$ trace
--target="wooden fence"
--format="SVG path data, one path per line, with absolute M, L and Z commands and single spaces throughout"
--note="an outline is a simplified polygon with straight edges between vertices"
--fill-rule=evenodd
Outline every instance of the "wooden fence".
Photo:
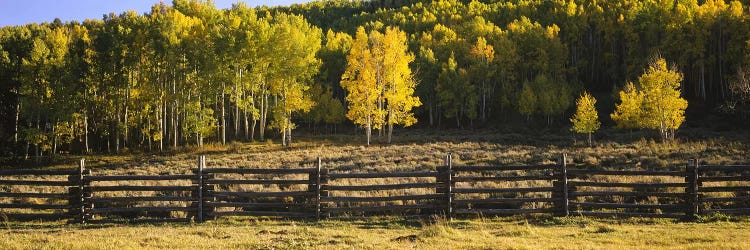
M 76 170 L 0 170 L 0 213 L 0 219 L 15 220 L 57 220 L 74 218 L 81 212 L 76 208 L 80 203 L 80 178 L 83 174 Z M 33 190 L 29 187 L 44 187 L 38 190 Z M 4 210 L 16 210 L 12 213 L 5 213 Z
M 82 176 L 82 200 L 79 221 L 89 223 L 138 222 L 189 222 L 190 217 L 195 215 L 201 210 L 198 206 L 201 193 L 198 183 L 200 178 L 198 174 L 178 175 L 100 175 L 91 174 Z M 131 185 L 134 180 L 149 183 L 146 185 Z M 185 216 L 176 217 L 172 215 L 176 212 L 182 212 Z
M 356 219 L 371 216 L 386 215 L 406 217 L 441 216 L 445 217 L 532 214 L 549 214 L 557 216 L 634 217 L 694 219 L 699 215 L 714 213 L 750 215 L 750 165 L 699 165 L 697 160 L 689 160 L 683 171 L 619 170 L 570 168 L 564 154 L 556 165 L 453 166 L 450 154 L 443 165 L 429 171 L 403 172 L 359 173 L 328 171 L 319 158 L 314 168 L 289 168 L 267 169 L 243 168 L 207 168 L 204 156 L 199 157 L 197 167 L 188 174 L 148 175 L 98 175 L 85 168 L 85 161 L 81 159 L 78 170 L 0 170 L 0 220 L 67 220 L 72 223 L 167 222 L 200 222 L 226 216 L 265 216 L 287 218 L 328 219 Z

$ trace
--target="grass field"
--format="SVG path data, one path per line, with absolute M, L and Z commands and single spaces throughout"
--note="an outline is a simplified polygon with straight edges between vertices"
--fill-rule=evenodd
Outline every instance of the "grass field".
M 370 147 L 364 146 L 363 135 L 311 135 L 301 134 L 296 137 L 292 148 L 284 148 L 276 141 L 248 143 L 231 143 L 227 145 L 210 144 L 201 148 L 183 148 L 177 151 L 159 152 L 132 152 L 128 154 L 82 156 L 87 159 L 87 166 L 95 172 L 103 174 L 126 171 L 134 174 L 157 173 L 186 173 L 197 164 L 197 155 L 206 154 L 208 167 L 255 167 L 260 168 L 313 167 L 317 157 L 321 157 L 325 167 L 333 170 L 359 172 L 431 169 L 442 164 L 444 157 L 449 153 L 454 154 L 454 165 L 529 164 L 555 163 L 563 152 L 568 154 L 570 163 L 592 167 L 665 169 L 683 167 L 691 157 L 714 164 L 746 162 L 750 135 L 741 131 L 707 134 L 699 129 L 684 129 L 677 142 L 661 143 L 642 133 L 630 133 L 617 130 L 611 130 L 599 133 L 600 141 L 593 147 L 584 147 L 582 141 L 574 141 L 572 135 L 563 131 L 542 131 L 538 133 L 516 133 L 487 130 L 440 131 L 436 130 L 410 130 L 398 131 L 392 145 L 376 143 Z M 74 167 L 74 163 L 79 156 L 67 156 L 69 163 L 54 167 Z
M 532 217 L 518 217 L 424 221 L 404 221 L 397 219 L 377 219 L 351 222 L 333 221 L 313 222 L 258 219 L 222 219 L 202 224 L 78 225 L 5 222 L 0 229 L 0 249 L 129 249 L 152 248 L 183 249 L 218 248 L 265 249 L 352 249 L 516 249 L 567 248 L 571 249 L 638 248 L 750 249 L 750 220 L 746 218 L 707 218 L 689 223 L 666 220 L 596 220 L 574 216 L 570 218 Z M 624 132 L 608 131 L 599 136 L 615 140 L 600 142 L 590 148 L 574 142 L 572 137 L 563 132 L 542 132 L 533 136 L 495 131 L 408 131 L 400 132 L 394 145 L 363 146 L 361 136 L 346 135 L 324 136 L 301 135 L 297 137 L 293 148 L 287 150 L 274 142 L 234 143 L 225 146 L 212 144 L 202 148 L 189 148 L 163 153 L 132 152 L 128 154 L 86 156 L 87 166 L 95 174 L 170 174 L 189 173 L 196 165 L 198 155 L 207 154 L 208 167 L 234 167 L 279 168 L 313 167 L 317 157 L 321 157 L 326 168 L 341 172 L 415 171 L 432 169 L 443 164 L 443 156 L 453 153 L 455 165 L 528 164 L 554 164 L 562 153 L 568 153 L 570 163 L 583 167 L 629 169 L 677 170 L 684 167 L 687 159 L 698 158 L 706 162 L 719 164 L 747 162 L 748 138 L 746 133 L 704 135 L 699 132 L 687 130 L 679 142 L 661 143 Z M 75 156 L 67 156 L 67 163 L 55 164 L 49 168 L 73 168 Z M 18 192 L 44 192 L 50 190 L 12 190 Z M 401 180 L 411 182 L 420 180 Z
M 631 249 L 750 249 L 750 221 L 744 220 L 728 222 L 686 223 L 663 220 L 642 220 L 638 219 L 621 221 L 593 220 L 578 217 L 568 218 L 532 218 L 510 217 L 497 219 L 481 219 L 427 222 L 381 219 L 348 222 L 334 221 L 316 222 L 224 219 L 203 224 L 100 225 L 94 226 L 39 224 L 7 224 L 0 231 L 0 246 L 5 249 L 226 249 L 461 249 Z

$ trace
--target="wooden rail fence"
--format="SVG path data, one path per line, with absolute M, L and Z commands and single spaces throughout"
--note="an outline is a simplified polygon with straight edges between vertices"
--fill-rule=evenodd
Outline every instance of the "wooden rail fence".
M 689 160 L 682 171 L 623 170 L 569 168 L 565 154 L 555 165 L 453 166 L 452 155 L 447 155 L 444 165 L 429 171 L 368 173 L 328 171 L 319 157 L 314 168 L 288 168 L 268 169 L 246 168 L 207 168 L 204 155 L 199 157 L 197 167 L 187 174 L 143 175 L 98 175 L 85 167 L 85 161 L 81 159 L 78 169 L 56 170 L 0 169 L 0 220 L 67 220 L 71 223 L 163 222 L 200 222 L 226 216 L 262 216 L 288 218 L 329 219 L 356 219 L 371 216 L 386 215 L 406 217 L 439 216 L 447 217 L 481 215 L 550 214 L 556 216 L 629 217 L 674 218 L 688 220 L 711 213 L 750 215 L 750 165 L 699 165 L 698 160 Z

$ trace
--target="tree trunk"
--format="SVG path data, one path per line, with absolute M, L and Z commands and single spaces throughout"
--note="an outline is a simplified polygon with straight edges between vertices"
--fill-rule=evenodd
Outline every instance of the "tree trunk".
M 126 85 L 124 108 L 124 136 L 123 140 L 124 146 L 126 149 L 128 146 L 128 140 L 129 134 L 128 121 L 129 115 L 130 87 L 132 79 L 132 75 L 131 72 L 128 72 L 128 81 Z
M 434 125 L 433 108 L 433 106 L 430 102 L 428 105 L 429 121 L 430 127 L 433 127 Z
M 163 151 L 164 147 L 164 137 L 165 139 L 167 129 L 166 128 L 166 101 L 162 100 L 160 103 L 159 124 L 160 128 L 159 129 L 161 136 L 159 139 L 159 152 Z
M 258 119 L 257 114 L 257 110 L 255 101 L 256 99 L 256 94 L 254 89 L 251 89 L 251 98 L 252 102 L 250 102 L 251 106 L 251 110 L 252 110 L 256 113 L 251 113 L 251 119 L 252 121 L 250 131 L 250 141 L 255 141 L 254 137 L 255 127 Z
M 57 131 L 57 122 L 54 123 L 52 127 L 53 141 L 53 146 L 51 154 L 53 157 L 56 153 L 57 147 L 57 138 L 58 140 Z
M 265 94 L 265 90 L 263 90 L 261 101 L 261 108 L 259 132 L 260 139 L 261 141 L 265 140 L 265 133 L 267 121 L 268 103 L 268 96 L 269 95 Z
M 254 136 L 254 134 L 257 122 L 257 118 L 256 120 L 255 117 L 253 117 L 251 125 L 250 134 L 250 141 L 254 142 L 255 141 Z
M 240 121 L 239 117 L 240 113 L 239 110 L 239 106 L 235 101 L 235 105 L 234 124 L 234 136 L 233 140 L 237 140 L 238 137 L 239 139 L 239 127 Z
M 84 153 L 87 154 L 89 153 L 89 139 L 88 132 L 89 128 L 88 123 L 88 117 L 87 112 L 84 112 Z
M 26 145 L 25 150 L 24 159 L 27 160 L 29 156 L 30 144 L 30 143 L 27 139 L 26 141 Z M 28 121 L 28 126 L 31 127 L 31 123 L 29 122 Z
M 14 133 L 14 143 L 17 147 L 18 145 L 19 138 L 18 140 L 19 130 L 20 112 L 21 100 L 20 93 L 17 98 L 17 100 L 15 112 Z
M 378 98 L 378 114 L 382 114 L 384 112 L 382 112 L 384 104 L 383 101 L 382 96 Z M 382 138 L 383 126 L 381 126 L 378 130 L 378 139 L 381 144 L 382 142 Z M 382 115 L 380 115 L 379 119 L 382 121 L 384 121 L 384 119 Z
M 371 141 L 371 136 L 372 128 L 371 123 L 371 119 L 368 115 L 366 129 L 366 136 L 367 146 L 369 146 Z
M 37 112 L 36 124 L 37 132 L 41 132 L 40 127 L 40 119 L 41 119 L 39 114 Z M 35 147 L 35 155 L 37 162 L 40 155 L 40 151 L 39 144 L 36 144 Z
M 226 117 L 225 102 L 224 97 L 225 99 L 225 89 L 223 81 L 222 83 L 221 104 L 221 137 L 222 145 L 226 145 Z
M 588 141 L 589 147 L 592 147 L 592 132 L 589 132 L 588 135 Z
M 115 130 L 114 136 L 115 138 L 115 153 L 119 153 L 120 145 L 120 126 L 119 126 L 121 121 L 120 118 L 120 111 L 119 108 L 116 115 Z
M 152 141 L 153 135 L 149 136 L 149 138 L 144 138 L 145 136 L 142 132 L 142 138 L 141 145 L 143 140 L 144 139 L 148 140 L 148 148 L 149 152 L 152 151 Z M 147 119 L 147 125 L 150 131 L 151 127 L 151 119 Z
M 178 144 L 178 127 L 177 123 L 179 118 L 178 118 L 176 113 L 177 111 L 176 104 L 177 106 L 176 100 L 173 107 L 172 120 L 172 127 L 173 133 L 172 131 L 173 144 L 173 148 L 177 148 Z
M 287 147 L 291 147 L 292 139 L 292 129 L 291 118 L 291 114 L 287 114 L 287 118 L 286 135 L 286 141 L 287 139 L 286 145 Z
M 247 110 L 245 110 L 243 111 L 244 121 L 244 131 L 245 141 L 249 141 L 249 122 L 248 117 Z
M 392 141 L 393 125 L 393 123 L 389 123 L 388 125 L 388 129 L 387 142 L 389 145 Z
M 170 125 L 172 125 L 172 129 L 173 133 L 171 133 L 171 137 L 173 141 L 173 148 L 177 148 L 177 144 L 178 138 L 176 120 L 176 112 L 177 100 L 175 99 L 171 108 L 170 119 Z M 172 80 L 173 84 L 172 93 L 173 97 L 176 98 L 176 77 L 174 69 L 172 71 Z

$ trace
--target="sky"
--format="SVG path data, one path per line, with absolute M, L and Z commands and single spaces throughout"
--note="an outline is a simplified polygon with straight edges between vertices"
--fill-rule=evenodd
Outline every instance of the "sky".
M 113 12 L 118 14 L 128 10 L 136 10 L 139 14 L 149 12 L 152 5 L 160 2 L 160 0 L 0 0 L 0 26 L 15 25 L 21 25 L 36 22 L 40 23 L 45 21 L 50 22 L 59 17 L 63 22 L 76 20 L 81 21 L 88 19 L 101 19 L 104 14 Z M 259 6 L 264 5 L 268 6 L 289 5 L 295 3 L 307 2 L 310 0 L 244 0 L 249 6 Z M 218 8 L 230 8 L 232 4 L 240 0 L 214 0 L 215 3 Z M 164 2 L 171 4 L 171 0 L 164 0 Z

